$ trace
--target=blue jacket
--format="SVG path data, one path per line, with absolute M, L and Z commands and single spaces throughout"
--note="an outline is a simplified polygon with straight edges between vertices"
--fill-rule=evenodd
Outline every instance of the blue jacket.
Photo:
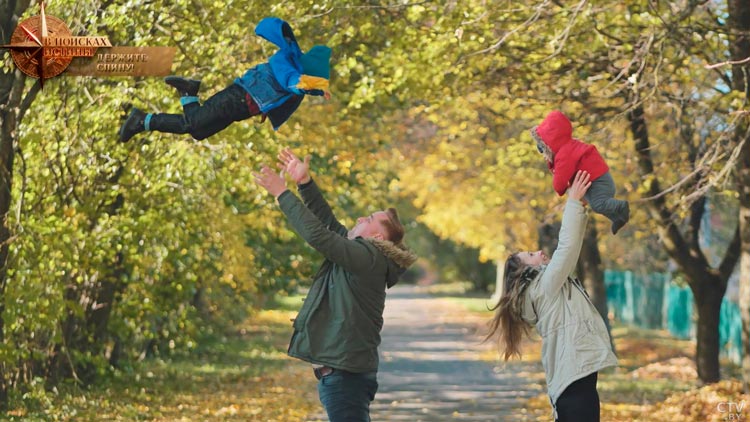
M 288 23 L 278 18 L 269 17 L 264 19 L 255 27 L 255 33 L 280 48 L 266 63 L 260 64 L 250 69 L 241 77 L 236 78 L 234 82 L 246 90 L 258 105 L 261 112 L 267 114 L 275 130 L 279 128 L 296 110 L 307 92 L 296 88 L 303 73 L 301 60 L 302 54 L 292 30 Z

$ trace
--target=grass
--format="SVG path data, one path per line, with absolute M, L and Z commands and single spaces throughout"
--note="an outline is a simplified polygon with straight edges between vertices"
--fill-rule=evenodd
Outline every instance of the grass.
M 5 417 L 10 421 L 151 421 L 155 422 L 178 421 L 280 421 L 301 420 L 308 414 L 319 407 L 314 380 L 308 365 L 286 356 L 286 348 L 290 333 L 290 319 L 295 313 L 282 309 L 261 311 L 230 336 L 215 339 L 203 345 L 191 356 L 170 361 L 148 361 L 140 364 L 130 373 L 120 372 L 91 388 L 85 389 L 69 386 L 57 390 L 57 394 L 48 392 L 40 410 L 12 409 Z
M 265 307 L 272 309 L 280 311 L 284 311 L 296 313 L 300 308 L 305 297 L 305 295 L 301 294 L 294 294 L 296 295 L 281 296 L 277 296 Z
M 455 303 L 459 303 L 468 311 L 480 314 L 484 313 L 491 314 L 490 308 L 495 305 L 490 298 L 490 294 L 486 294 L 470 291 L 472 285 L 467 282 L 457 282 L 453 283 L 449 283 L 435 284 L 427 286 L 419 286 L 418 290 L 429 294 L 435 297 L 440 297 L 445 298 Z
M 457 303 L 461 305 L 470 312 L 480 313 L 487 314 L 488 318 L 491 317 L 492 313 L 489 309 L 494 305 L 488 298 L 472 297 L 464 297 L 462 298 L 450 298 L 451 302 Z

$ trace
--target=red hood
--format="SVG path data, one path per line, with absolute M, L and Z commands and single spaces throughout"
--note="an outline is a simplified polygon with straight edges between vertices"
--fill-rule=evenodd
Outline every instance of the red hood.
M 536 129 L 539 136 L 550 149 L 556 154 L 564 144 L 572 141 L 572 126 L 570 121 L 561 111 L 555 110 L 550 112 Z

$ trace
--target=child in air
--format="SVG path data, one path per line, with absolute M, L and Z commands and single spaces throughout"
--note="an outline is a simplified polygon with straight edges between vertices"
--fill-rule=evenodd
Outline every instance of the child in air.
M 255 33 L 279 47 L 278 51 L 265 62 L 247 70 L 243 76 L 237 78 L 226 88 L 210 97 L 201 105 L 197 96 L 201 81 L 174 76 L 166 77 L 164 82 L 178 90 L 184 114 L 149 113 L 133 108 L 119 131 L 119 142 L 126 142 L 136 134 L 146 131 L 156 131 L 180 134 L 188 133 L 197 140 L 205 139 L 228 127 L 231 123 L 259 115 L 269 119 L 275 131 L 295 112 L 305 95 L 315 95 L 330 98 L 328 90 L 330 73 L 329 64 L 331 49 L 323 45 L 314 46 L 306 53 L 302 53 L 290 25 L 279 18 L 266 17 L 255 27 Z
M 614 235 L 629 221 L 630 211 L 628 201 L 614 199 L 615 191 L 615 185 L 606 163 L 594 145 L 587 144 L 577 139 L 572 138 L 572 126 L 570 120 L 561 112 L 556 110 L 549 113 L 539 125 L 532 128 L 530 132 L 537 145 L 537 149 L 544 157 L 550 170 L 553 174 L 553 186 L 558 195 L 564 195 L 578 170 L 586 170 L 590 175 L 591 185 L 584 197 L 594 211 L 607 217 L 612 223 L 611 230 Z

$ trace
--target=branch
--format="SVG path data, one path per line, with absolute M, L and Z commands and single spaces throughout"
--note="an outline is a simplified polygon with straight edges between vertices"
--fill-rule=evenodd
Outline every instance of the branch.
M 725 255 L 718 267 L 719 272 L 722 280 L 728 280 L 733 272 L 738 260 L 740 259 L 741 249 L 741 240 L 740 225 L 738 224 L 731 242 L 728 247 Z
M 19 193 L 19 197 L 17 201 L 16 208 L 16 225 L 18 228 L 15 232 L 22 232 L 22 227 L 21 218 L 22 210 L 25 198 L 25 195 L 28 183 L 27 170 L 27 164 L 21 148 L 17 146 L 15 155 L 19 157 L 21 166 L 19 173 L 21 178 L 21 188 Z
M 639 78 L 642 74 L 646 64 L 645 58 L 650 51 L 654 43 L 656 38 L 653 33 L 649 33 L 646 41 L 641 44 L 638 49 L 634 51 L 634 56 L 605 87 L 604 89 L 609 89 L 622 80 L 628 81 L 621 88 L 617 88 L 618 93 L 623 91 L 626 89 L 632 89 L 638 85 Z M 636 102 L 631 105 L 632 108 L 640 105 L 646 100 L 639 95 Z M 639 69 L 630 74 L 630 67 L 634 65 L 639 62 Z
M 694 200 L 706 194 L 709 189 L 719 184 L 720 181 L 724 179 L 736 168 L 736 164 L 740 157 L 743 146 L 747 141 L 747 137 L 744 137 L 732 150 L 730 155 L 722 168 L 717 172 L 713 172 L 714 176 L 708 178 L 708 182 L 696 189 L 695 191 L 683 198 L 683 201 L 688 204 Z M 746 114 L 750 112 L 740 112 Z
M 180 51 L 183 55 L 186 60 L 192 64 L 192 67 L 197 67 L 198 63 L 194 60 L 188 51 L 183 47 L 182 43 L 177 41 L 172 31 L 168 30 L 162 26 L 157 23 L 154 27 L 165 34 L 169 36 L 172 41 Z
M 719 148 L 720 142 L 724 136 L 712 145 L 713 154 L 706 154 L 702 160 L 697 164 L 695 169 L 676 183 L 668 188 L 654 195 L 633 201 L 635 203 L 650 201 L 655 200 L 675 191 L 683 186 L 695 176 L 702 173 L 708 175 L 707 179 L 701 177 L 696 184 L 696 188 L 693 192 L 682 198 L 681 202 L 685 205 L 688 205 L 707 194 L 710 189 L 716 186 L 732 172 L 740 156 L 743 147 L 748 138 L 744 138 L 734 147 L 720 170 L 716 172 L 709 172 L 712 165 L 718 162 L 727 155 L 726 151 L 721 152 Z M 750 113 L 746 111 L 735 113 L 738 115 Z M 699 184 L 703 180 L 708 180 L 705 184 Z
M 417 2 L 411 3 L 400 4 L 380 5 L 374 5 L 352 6 L 337 6 L 334 8 L 341 9 L 392 9 L 405 8 L 413 6 L 420 5 L 432 2 L 428 0 L 424 1 Z
M 21 123 L 26 112 L 30 107 L 32 103 L 41 89 L 40 79 L 34 83 L 21 102 L 17 119 L 17 123 L 19 124 Z
M 471 57 L 487 53 L 491 53 L 500 48 L 507 38 L 523 29 L 539 19 L 542 10 L 549 4 L 549 0 L 545 0 L 544 2 L 536 7 L 536 12 L 530 17 L 522 23 L 522 24 L 503 35 L 500 39 L 488 48 L 471 53 L 459 58 L 456 62 L 459 63 L 462 61 Z
M 718 63 L 714 64 L 706 65 L 703 67 L 707 69 L 712 69 L 727 65 L 732 65 L 743 64 L 749 62 L 750 62 L 750 57 L 740 60 L 731 60 Z
M 308 16 L 308 18 L 313 19 L 322 17 L 327 15 L 331 13 L 335 10 L 336 6 L 332 7 L 326 11 L 322 13 L 314 15 Z
M 664 199 L 660 197 L 649 204 L 648 208 L 652 217 L 658 226 L 662 244 L 665 250 L 678 264 L 682 270 L 693 275 L 689 279 L 690 284 L 696 283 L 697 277 L 705 272 L 707 265 L 703 256 L 694 244 L 690 244 L 680 232 L 673 216 Z M 628 119 L 635 144 L 635 149 L 638 156 L 639 173 L 643 177 L 655 176 L 649 188 L 650 192 L 660 192 L 659 181 L 654 172 L 653 159 L 650 152 L 650 143 L 643 105 L 638 105 L 630 109 L 628 113 Z M 639 98 L 633 98 L 633 102 L 639 102 Z M 638 92 L 634 91 L 632 95 L 637 96 Z
M 587 0 L 581 0 L 576 7 L 573 14 L 569 20 L 568 24 L 563 31 L 561 35 L 553 40 L 555 42 L 559 42 L 559 45 L 555 52 L 550 55 L 549 58 L 556 56 L 561 52 L 569 36 L 572 27 L 575 20 L 578 16 L 580 12 Z
M 676 190 L 685 184 L 697 174 L 705 169 L 702 167 L 698 167 L 679 181 L 673 185 L 657 194 L 651 196 L 638 199 L 633 201 L 635 203 L 650 201 L 660 198 Z

